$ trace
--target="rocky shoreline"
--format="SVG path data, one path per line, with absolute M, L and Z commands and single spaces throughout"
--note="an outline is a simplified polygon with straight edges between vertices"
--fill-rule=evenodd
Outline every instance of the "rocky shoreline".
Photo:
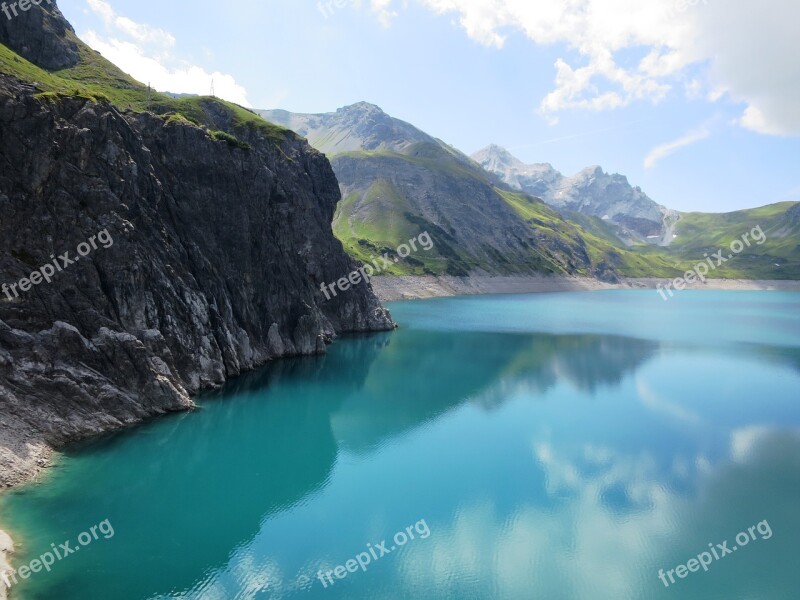
M 435 276 L 380 276 L 372 279 L 373 290 L 382 302 L 468 295 L 513 294 L 624 289 L 653 289 L 668 284 L 671 280 L 655 278 L 625 278 L 616 283 L 604 282 L 593 278 L 557 276 L 498 276 L 478 275 L 469 277 Z M 800 281 L 778 280 L 742 280 L 712 279 L 702 283 L 687 284 L 686 289 L 699 290 L 758 291 L 800 291 Z

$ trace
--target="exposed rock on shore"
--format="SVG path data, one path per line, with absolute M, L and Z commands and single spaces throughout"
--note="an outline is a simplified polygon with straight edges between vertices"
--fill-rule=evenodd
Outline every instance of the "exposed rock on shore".
M 25 293 L 18 288 L 0 297 L 0 485 L 9 485 L 37 472 L 47 447 L 141 421 L 153 415 L 192 407 L 191 395 L 280 356 L 320 353 L 338 333 L 389 329 L 394 324 L 364 283 L 326 303 L 319 284 L 336 280 L 358 267 L 332 235 L 330 224 L 340 196 L 337 181 L 326 158 L 288 131 L 280 141 L 253 129 L 241 135 L 248 149 L 212 139 L 205 130 L 187 123 L 171 123 L 150 114 L 122 114 L 109 104 L 80 98 L 40 99 L 32 87 L 0 74 L 0 283 L 15 284 L 66 251 L 74 261 L 78 245 L 107 230 L 114 244 L 100 247 Z

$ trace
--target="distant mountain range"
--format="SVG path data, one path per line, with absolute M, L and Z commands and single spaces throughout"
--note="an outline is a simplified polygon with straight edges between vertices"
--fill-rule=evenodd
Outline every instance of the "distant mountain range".
M 677 277 L 694 263 L 758 225 L 773 232 L 764 245 L 748 248 L 739 259 L 716 270 L 715 277 L 775 279 L 800 277 L 800 204 L 784 203 L 728 214 L 680 213 L 658 204 L 637 186 L 632 186 L 624 175 L 606 173 L 601 167 L 593 166 L 567 178 L 548 164 L 526 165 L 502 147 L 492 145 L 470 157 L 408 123 L 392 117 L 373 104 L 362 102 L 326 114 L 302 114 L 279 110 L 256 111 L 266 119 L 295 131 L 330 159 L 344 195 L 334 219 L 334 232 L 351 255 L 362 260 L 392 250 L 416 233 L 428 230 L 437 242 L 435 253 L 414 256 L 392 267 L 393 274 L 549 273 L 590 275 L 612 280 L 618 277 Z
M 491 145 L 471 157 L 488 171 L 497 175 L 507 184 L 513 188 L 541 198 L 550 205 L 561 211 L 570 211 L 601 218 L 612 226 L 621 240 L 631 243 L 644 241 L 668 246 L 672 240 L 672 227 L 679 218 L 679 213 L 658 204 L 651 199 L 640 188 L 631 185 L 625 176 L 618 174 L 608 174 L 599 166 L 588 167 L 572 177 L 566 177 L 556 170 L 549 164 L 525 164 L 502 147 Z

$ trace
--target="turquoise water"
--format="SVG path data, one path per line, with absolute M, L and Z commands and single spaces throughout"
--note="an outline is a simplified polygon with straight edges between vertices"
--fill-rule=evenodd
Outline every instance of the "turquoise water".
M 800 293 L 683 292 L 666 304 L 653 292 L 615 292 L 445 299 L 391 305 L 400 331 L 338 341 L 327 356 L 279 362 L 202 398 L 200 411 L 167 418 L 69 450 L 44 484 L 0 496 L 0 521 L 24 542 L 17 565 L 37 557 L 107 519 L 114 530 L 15 587 L 16 597 L 32 599 L 406 599 L 793 599 L 798 597 L 796 542 L 800 528 Z M 738 549 L 681 579 L 676 567 L 709 550 L 710 543 Z M 676 573 L 668 589 L 659 578 L 659 569 Z M 739 548 L 734 538 L 742 531 L 749 542 Z M 332 572 L 324 587 L 317 574 Z

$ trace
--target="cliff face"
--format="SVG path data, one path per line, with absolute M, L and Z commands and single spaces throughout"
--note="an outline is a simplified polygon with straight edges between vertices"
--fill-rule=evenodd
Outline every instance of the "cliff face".
M 74 30 L 61 13 L 54 0 L 40 0 L 41 6 L 30 5 L 27 11 L 5 7 L 8 13 L 0 13 L 0 42 L 13 50 L 27 60 L 47 70 L 56 70 L 75 66 L 79 60 L 78 46 L 74 39 Z
M 394 324 L 365 283 L 326 302 L 319 288 L 357 268 L 332 235 L 330 224 L 341 193 L 328 160 L 290 132 L 278 140 L 254 128 L 236 132 L 241 144 L 216 141 L 203 129 L 180 120 L 170 122 L 150 114 L 121 113 L 110 104 L 79 98 L 36 97 L 34 87 L 0 74 L 0 283 L 6 283 L 0 301 L 0 484 L 9 485 L 36 470 L 42 448 L 142 420 L 155 414 L 191 407 L 190 395 L 279 356 L 319 353 L 338 333 L 390 329 Z M 18 283 L 45 265 L 57 263 L 61 269 L 26 292 Z M 74 265 L 59 259 L 67 251 Z

